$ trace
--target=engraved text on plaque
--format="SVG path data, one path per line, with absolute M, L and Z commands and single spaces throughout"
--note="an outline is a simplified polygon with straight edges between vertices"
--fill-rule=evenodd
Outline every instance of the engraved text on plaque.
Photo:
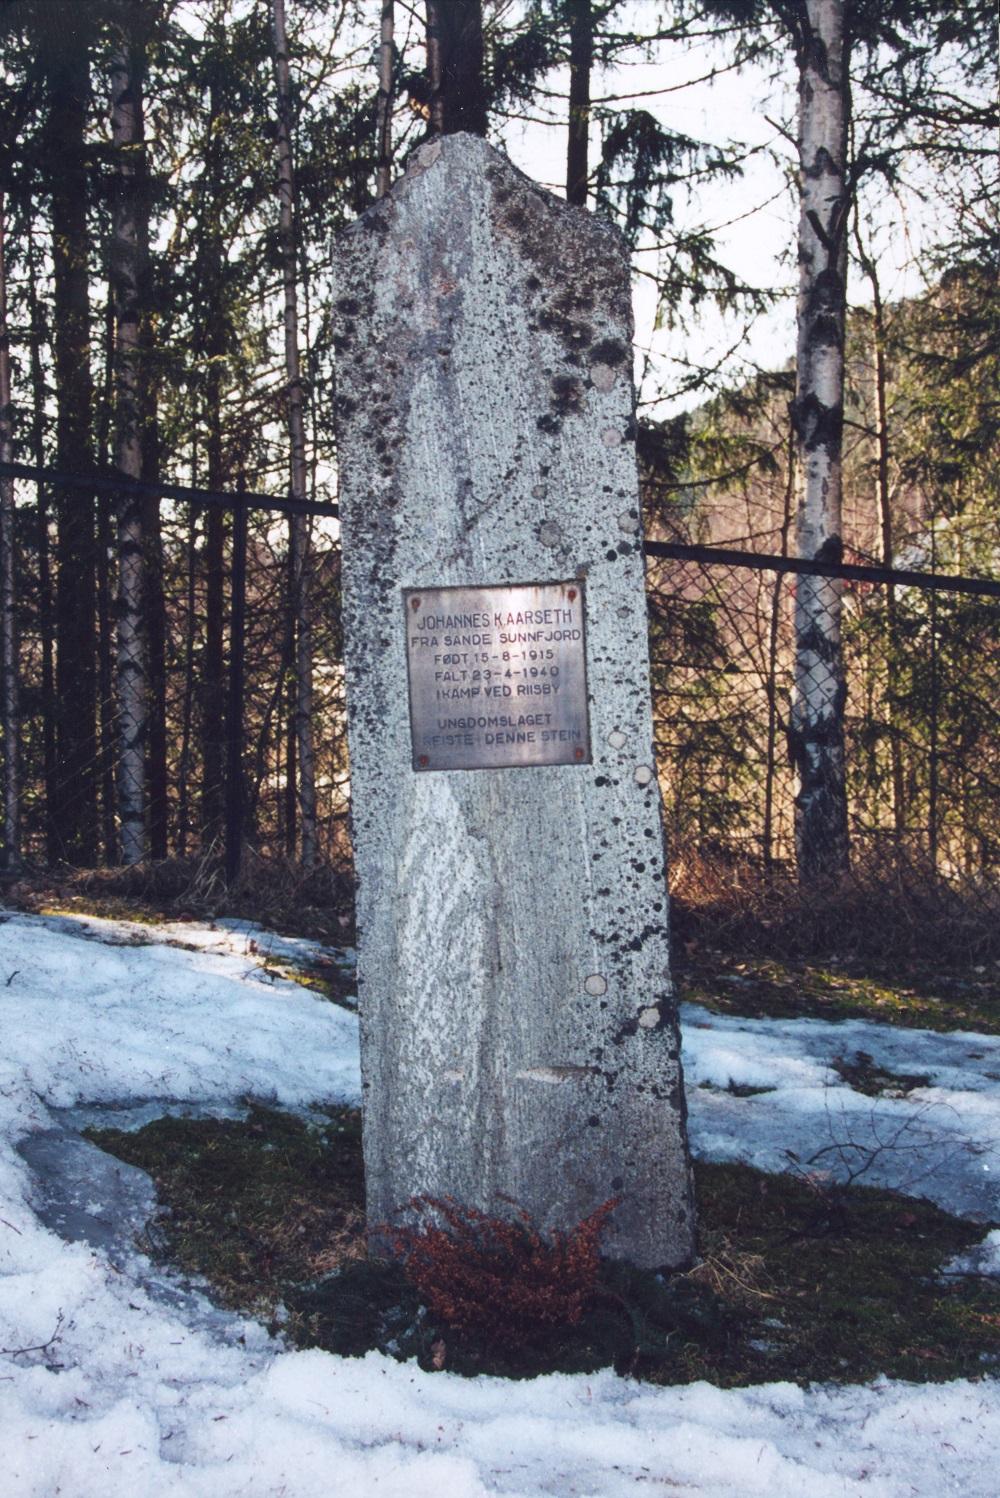
M 580 581 L 503 586 L 403 590 L 414 770 L 468 769 L 587 763 L 591 760 L 586 687 L 584 584 Z

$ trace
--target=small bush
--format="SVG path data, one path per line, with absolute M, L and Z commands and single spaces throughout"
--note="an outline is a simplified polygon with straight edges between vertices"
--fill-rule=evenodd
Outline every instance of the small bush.
M 450 1327 L 475 1332 L 497 1342 L 517 1342 L 536 1333 L 577 1324 L 597 1292 L 600 1263 L 598 1247 L 603 1227 L 617 1205 L 617 1198 L 608 1200 L 570 1230 L 543 1237 L 527 1212 L 512 1203 L 512 1217 L 493 1217 L 448 1198 L 415 1197 L 408 1205 L 421 1219 L 418 1226 L 383 1229 L 394 1253 L 402 1258 L 406 1276 L 434 1316 Z

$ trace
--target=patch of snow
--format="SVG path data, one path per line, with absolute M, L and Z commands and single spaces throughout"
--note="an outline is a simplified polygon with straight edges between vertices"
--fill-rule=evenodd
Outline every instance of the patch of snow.
M 130 920 L 72 913 L 30 917 L 49 930 L 113 946 L 159 945 L 239 956 L 261 966 L 268 962 L 292 963 L 331 962 L 349 971 L 355 967 L 355 952 L 349 948 L 331 947 L 312 939 L 282 935 L 269 931 L 256 922 L 237 918 L 219 917 L 208 923 L 199 921 L 177 921 L 152 924 Z
M 895 1028 L 868 1021 L 773 1020 L 720 1016 L 694 1004 L 681 1007 L 683 1055 L 692 1148 L 702 1159 L 744 1161 L 766 1171 L 794 1171 L 889 1188 L 932 1200 L 946 1210 L 983 1223 L 1000 1219 L 1000 1037 L 964 1032 L 947 1033 Z M 927 1076 L 930 1081 L 901 1097 L 865 1095 L 852 1089 L 833 1066 L 838 1057 L 849 1061 L 859 1052 L 867 1053 L 878 1067 L 892 1073 Z M 732 1085 L 770 1089 L 743 1098 L 726 1090 Z
M 988 1233 L 981 1243 L 963 1254 L 955 1257 L 944 1266 L 942 1274 L 946 1276 L 974 1275 L 1000 1278 L 1000 1229 L 995 1229 Z
M 326 1100 L 357 1102 L 360 1096 L 356 1017 L 286 979 L 264 974 L 255 959 L 223 952 L 179 950 L 166 945 L 115 945 L 79 940 L 74 916 L 72 930 L 51 928 L 51 918 L 12 915 L 0 927 L 0 1031 L 5 1037 L 0 1065 L 0 1092 L 19 1097 L 25 1129 L 39 1127 L 38 1098 L 51 1106 L 160 1097 L 177 1101 L 231 1101 L 247 1094 L 298 1106 Z M 157 926 L 141 929 L 155 942 Z
M 92 921 L 82 943 L 80 921 L 11 916 L 0 927 L 0 1402 L 4 1498 L 135 1498 L 480 1498 L 488 1493 L 520 1498 L 634 1498 L 645 1491 L 722 1498 L 760 1494 L 784 1498 L 912 1498 L 912 1494 L 993 1498 L 1000 1434 L 1000 1386 L 992 1378 L 925 1387 L 881 1380 L 865 1387 L 804 1389 L 781 1383 L 725 1392 L 706 1384 L 664 1389 L 620 1379 L 611 1372 L 519 1382 L 428 1373 L 374 1353 L 358 1360 L 287 1350 L 254 1323 L 175 1294 L 127 1238 L 149 1204 L 144 1180 L 84 1158 L 66 1200 L 47 1199 L 24 1154 L 112 1107 L 128 1123 L 171 1105 L 235 1111 L 246 1093 L 292 1108 L 358 1100 L 357 1019 L 291 982 L 264 978 L 242 937 L 182 928 L 189 951 L 163 945 L 161 927 L 109 932 L 114 941 L 148 940 L 151 945 L 109 945 Z M 920 1119 L 933 1149 L 945 1142 L 934 1189 L 968 1194 L 963 1147 L 987 1150 L 1000 1116 L 997 1041 L 981 1036 L 930 1036 L 869 1025 L 721 1020 L 693 1007 L 685 1016 L 693 1134 L 700 1151 L 786 1169 L 789 1146 L 805 1157 L 833 1125 Z M 862 1048 L 891 1069 L 929 1074 L 933 1086 L 906 1099 L 858 1099 L 831 1068 L 835 1056 Z M 699 1080 L 723 1089 L 732 1081 L 776 1090 L 745 1098 L 699 1088 Z M 965 1115 L 961 1128 L 927 1122 L 927 1109 Z M 909 1175 L 921 1170 L 915 1134 Z

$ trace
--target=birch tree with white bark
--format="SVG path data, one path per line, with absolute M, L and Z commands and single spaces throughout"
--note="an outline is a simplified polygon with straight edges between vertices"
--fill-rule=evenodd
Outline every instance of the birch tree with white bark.
M 850 195 L 846 158 L 849 103 L 845 0 L 805 0 L 797 9 L 796 41 L 799 71 L 799 174 L 800 212 L 798 236 L 797 375 L 792 417 L 798 451 L 797 551 L 802 558 L 838 561 L 842 555 L 841 481 L 846 305 L 847 235 Z M 789 734 L 790 751 L 797 774 L 796 839 L 799 875 L 803 883 L 836 878 L 847 870 L 849 857 L 844 740 L 845 682 L 841 646 L 842 581 L 801 575 L 796 586 L 794 689 Z
M 381 0 L 380 37 L 378 64 L 378 78 L 379 82 L 376 109 L 376 150 L 377 164 L 376 197 L 381 198 L 388 192 L 391 179 L 392 145 L 392 113 L 395 51 L 394 28 L 394 0 Z

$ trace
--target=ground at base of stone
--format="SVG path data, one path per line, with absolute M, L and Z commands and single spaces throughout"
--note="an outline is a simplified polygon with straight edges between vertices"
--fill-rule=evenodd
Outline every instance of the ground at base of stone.
M 534 1326 L 497 1306 L 494 1283 L 484 1327 L 457 1327 L 433 1317 L 398 1266 L 365 1258 L 360 1135 L 357 1113 L 339 1108 L 319 1123 L 252 1105 L 245 1119 L 163 1119 L 135 1132 L 92 1130 L 91 1139 L 153 1175 L 165 1214 L 156 1219 L 144 1245 L 160 1259 L 205 1279 L 222 1305 L 254 1314 L 296 1344 L 354 1356 L 375 1348 L 433 1369 L 523 1377 L 550 1371 L 585 1372 L 604 1366 L 656 1383 L 712 1382 L 727 1387 L 766 1381 L 857 1381 L 881 1374 L 920 1381 L 983 1375 L 1000 1367 L 1000 1284 L 986 1276 L 941 1277 L 941 1266 L 981 1241 L 984 1229 L 913 1198 L 864 1187 L 839 1187 L 762 1173 L 739 1163 L 696 1165 L 700 1220 L 700 1262 L 688 1273 L 660 1277 L 604 1262 L 590 1301 L 575 1326 Z

